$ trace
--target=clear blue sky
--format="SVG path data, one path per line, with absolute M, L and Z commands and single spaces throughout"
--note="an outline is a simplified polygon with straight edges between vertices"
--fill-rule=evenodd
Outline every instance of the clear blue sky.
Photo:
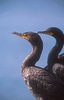
M 22 81 L 21 70 L 21 66 L 22 62 L 27 54 L 31 51 L 31 46 L 27 41 L 17 37 L 13 36 L 11 33 L 15 31 L 23 33 L 24 32 L 28 31 L 32 31 L 36 32 L 38 31 L 47 29 L 48 27 L 55 26 L 59 28 L 63 31 L 64 31 L 64 0 L 0 0 L 0 100 L 35 100 L 34 98 L 29 91 L 25 85 L 23 79 Z M 37 64 L 38 66 L 45 67 L 46 65 L 47 57 L 50 50 L 53 46 L 55 43 L 55 39 L 51 37 L 43 35 L 41 36 L 44 43 L 44 47 L 41 58 Z

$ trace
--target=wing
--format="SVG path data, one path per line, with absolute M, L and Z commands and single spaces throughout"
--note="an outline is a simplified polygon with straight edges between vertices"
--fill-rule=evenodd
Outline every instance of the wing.
M 53 65 L 53 69 L 52 69 L 54 74 L 60 79 L 61 79 L 61 80 L 64 84 L 64 65 L 57 63 Z
M 34 94 L 39 94 L 45 96 L 45 94 L 48 96 L 53 96 L 53 97 L 58 95 L 59 94 L 60 94 L 61 91 L 63 91 L 59 89 L 61 89 L 60 86 L 61 88 L 61 83 L 54 75 L 50 74 L 46 71 L 44 69 L 34 68 L 32 69 L 30 69 L 29 82 L 29 84 Z M 59 90 L 60 92 L 58 94 L 58 92 Z

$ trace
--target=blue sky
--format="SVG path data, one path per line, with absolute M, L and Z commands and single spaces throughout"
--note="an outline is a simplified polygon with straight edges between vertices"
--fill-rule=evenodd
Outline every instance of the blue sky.
M 28 31 L 32 31 L 36 32 L 38 31 L 47 29 L 48 27 L 55 26 L 59 28 L 63 31 L 64 31 L 64 0 L 0 0 L 0 99 L 3 100 L 25 100 L 27 99 L 34 100 L 33 96 L 31 94 L 25 85 L 23 79 L 22 81 L 21 70 L 21 66 L 22 62 L 27 54 L 31 51 L 31 46 L 28 42 L 28 41 L 22 39 L 14 36 L 11 33 L 15 31 L 23 33 L 24 32 Z M 43 35 L 41 36 L 44 44 L 44 48 L 40 59 L 37 63 L 38 66 L 45 67 L 46 65 L 47 57 L 50 50 L 53 46 L 55 43 L 55 39 L 51 37 Z M 63 50 L 62 51 L 63 53 Z

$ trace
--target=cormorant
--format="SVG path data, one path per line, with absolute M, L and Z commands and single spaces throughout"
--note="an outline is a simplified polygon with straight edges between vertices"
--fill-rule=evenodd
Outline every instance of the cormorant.
M 49 71 L 53 71 L 54 75 L 55 73 L 64 83 L 64 55 L 63 54 L 59 55 L 60 52 L 63 47 L 64 43 L 64 34 L 63 33 L 59 28 L 55 27 L 51 27 L 49 28 L 45 31 L 41 31 L 37 33 L 41 33 L 46 34 L 52 36 L 56 39 L 56 44 L 55 45 L 50 52 L 48 56 L 48 66 L 47 67 Z
M 26 32 L 22 34 L 15 32 L 13 34 L 17 35 L 29 41 L 32 46 L 32 51 L 25 59 L 22 65 L 22 75 L 24 80 L 28 87 L 36 98 L 36 100 L 60 100 L 64 99 L 64 84 L 54 75 L 50 73 L 43 68 L 39 67 L 35 65 L 36 63 L 39 59 L 42 52 L 43 47 L 43 43 L 40 36 L 36 33 L 30 32 Z

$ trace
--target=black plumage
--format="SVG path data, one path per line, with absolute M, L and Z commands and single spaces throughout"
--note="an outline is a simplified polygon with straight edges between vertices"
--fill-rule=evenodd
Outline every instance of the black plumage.
M 56 75 L 64 82 L 64 55 L 63 54 L 59 55 L 60 52 L 63 47 L 64 43 L 64 34 L 63 33 L 59 28 L 55 27 L 51 27 L 49 28 L 45 31 L 41 31 L 37 33 L 40 33 L 47 34 L 54 37 L 56 40 L 56 44 L 55 45 L 50 52 L 48 56 L 48 66 L 47 67 L 49 71 L 54 73 Z
M 36 100 L 60 100 L 64 99 L 64 84 L 54 75 L 50 73 L 43 68 L 41 68 L 35 65 L 36 63 L 39 59 L 42 52 L 43 47 L 43 43 L 39 35 L 35 33 L 31 32 L 26 32 L 22 34 L 20 34 L 15 32 L 13 33 L 29 41 L 32 46 L 32 51 L 28 57 L 26 57 L 22 65 L 22 75 L 25 82 L 30 90 L 36 98 Z

